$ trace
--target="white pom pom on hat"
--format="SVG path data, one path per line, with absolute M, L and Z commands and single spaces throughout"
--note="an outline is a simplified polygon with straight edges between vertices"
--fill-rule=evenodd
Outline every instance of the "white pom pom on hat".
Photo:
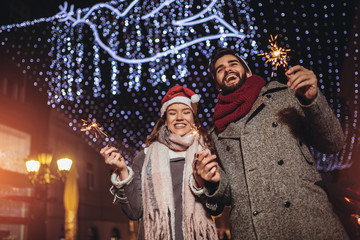
M 194 103 L 198 103 L 200 100 L 200 96 L 197 94 L 195 94 L 191 96 L 191 102 Z
M 161 102 L 162 103 L 161 112 L 161 116 L 163 116 L 167 109 L 171 104 L 178 103 L 182 103 L 190 107 L 195 114 L 196 114 L 197 110 L 197 104 L 200 100 L 200 96 L 194 92 L 190 89 L 183 86 L 177 85 L 175 85 L 175 86 L 168 90 L 168 91 L 164 97 Z

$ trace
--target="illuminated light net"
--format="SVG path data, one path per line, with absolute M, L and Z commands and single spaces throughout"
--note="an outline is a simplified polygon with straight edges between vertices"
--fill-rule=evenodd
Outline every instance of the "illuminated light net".
M 262 3 L 247 1 L 204 0 L 198 1 L 129 1 L 119 0 L 94 5 L 84 9 L 78 9 L 65 3 L 61 5 L 59 13 L 51 17 L 0 27 L 1 45 L 5 46 L 6 51 L 28 77 L 32 77 L 36 86 L 48 96 L 48 105 L 69 117 L 69 126 L 76 132 L 80 132 L 83 119 L 100 124 L 109 137 L 105 139 L 96 137 L 92 132 L 82 133 L 90 145 L 98 149 L 108 142 L 120 148 L 125 157 L 131 158 L 144 144 L 145 137 L 149 134 L 158 117 L 161 105 L 160 101 L 169 87 L 177 83 L 194 89 L 201 97 L 199 108 L 199 115 L 206 128 L 212 126 L 211 119 L 216 101 L 217 92 L 211 78 L 207 75 L 208 57 L 217 46 L 234 47 L 249 63 L 253 72 L 270 81 L 271 66 L 266 65 L 256 56 L 260 49 L 265 52 L 270 34 L 279 34 L 278 43 L 283 47 L 293 49 L 295 53 L 289 65 L 299 64 L 312 69 L 318 75 L 319 85 L 339 118 L 343 120 L 346 136 L 352 139 L 353 144 L 338 155 L 325 155 L 313 151 L 318 160 L 318 169 L 325 170 L 347 167 L 351 162 L 351 151 L 359 145 L 358 136 L 352 129 L 357 118 L 342 112 L 344 105 L 337 96 L 340 91 L 340 72 L 350 32 L 354 4 L 350 1 L 329 4 L 318 1 L 306 3 L 279 0 Z
M 38 73 L 44 78 L 36 80 L 35 85 L 41 86 L 48 95 L 48 105 L 63 112 L 73 120 L 68 124 L 76 131 L 80 130 L 81 119 L 88 119 L 101 124 L 112 139 L 104 139 L 112 142 L 121 141 L 117 144 L 125 154 L 132 155 L 135 151 L 144 146 L 144 139 L 149 133 L 159 115 L 159 103 L 169 86 L 174 83 L 191 84 L 193 88 L 209 87 L 208 83 L 202 81 L 206 76 L 207 58 L 217 45 L 226 46 L 231 45 L 241 51 L 244 58 L 257 52 L 257 43 L 253 40 L 256 30 L 249 14 L 251 9 L 245 1 L 173 1 L 113 1 L 97 4 L 85 9 L 78 9 L 66 3 L 60 6 L 60 12 L 55 16 L 21 24 L 1 27 L 1 32 L 10 32 L 19 28 L 33 26 L 38 23 L 50 23 L 45 34 L 39 34 L 39 46 L 46 47 L 47 57 L 50 63 L 49 70 Z M 106 144 L 87 131 L 91 145 L 97 146 Z M 213 103 L 205 108 L 204 118 L 210 119 Z M 236 9 L 236 13 L 225 16 L 223 11 L 228 8 Z M 46 37 L 46 44 L 41 44 Z M 43 85 L 44 80 L 48 85 Z M 213 92 L 212 97 L 216 98 Z
M 241 24 L 229 23 L 224 20 L 221 10 L 224 3 L 216 0 L 197 2 L 197 6 L 190 1 L 183 1 L 179 3 L 173 0 L 164 2 L 144 1 L 140 2 L 136 0 L 131 2 L 122 1 L 96 4 L 90 8 L 76 11 L 66 3 L 60 7 L 57 24 L 52 27 L 53 35 L 50 42 L 57 44 L 52 49 L 49 55 L 53 58 L 51 68 L 57 72 L 66 69 L 67 71 L 52 78 L 52 83 L 57 84 L 62 79 L 67 79 L 69 89 L 61 89 L 55 101 L 60 102 L 65 98 L 71 101 L 81 94 L 83 74 L 88 65 L 82 63 L 86 57 L 86 46 L 84 27 L 93 34 L 92 50 L 94 97 L 101 97 L 102 83 L 102 65 L 104 60 L 102 56 L 105 52 L 111 65 L 110 71 L 111 79 L 110 93 L 114 95 L 119 94 L 119 74 L 124 73 L 119 69 L 124 67 L 124 63 L 129 67 L 126 73 L 128 81 L 125 85 L 129 90 L 134 89 L 139 92 L 144 80 L 142 76 L 145 70 L 148 76 L 146 80 L 153 86 L 172 80 L 178 81 L 190 75 L 187 65 L 190 49 L 202 51 L 207 57 L 211 51 L 210 40 L 218 40 L 223 45 L 227 45 L 229 41 L 243 51 L 245 57 L 256 50 L 256 43 L 253 39 L 255 30 L 248 14 L 250 8 L 245 5 L 234 4 L 235 9 L 239 9 Z M 174 72 L 170 77 L 166 74 L 169 70 Z M 148 66 L 144 68 L 143 64 L 148 62 Z M 77 92 L 71 90 L 74 85 Z

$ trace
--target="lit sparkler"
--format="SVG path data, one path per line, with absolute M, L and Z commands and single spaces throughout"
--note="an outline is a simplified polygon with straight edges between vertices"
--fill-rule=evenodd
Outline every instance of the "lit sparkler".
M 276 41 L 278 36 L 277 34 L 274 38 L 271 34 L 270 36 L 271 38 L 269 39 L 270 45 L 270 52 L 268 52 L 262 53 L 257 55 L 260 56 L 264 56 L 266 59 L 265 63 L 270 62 L 274 67 L 275 65 L 275 72 L 280 65 L 286 69 L 288 65 L 288 60 L 289 56 L 288 56 L 287 52 L 291 51 L 291 49 L 286 49 L 278 46 Z M 271 77 L 273 77 L 274 71 L 273 71 L 271 75 Z
M 97 137 L 97 133 L 104 135 L 106 137 L 108 137 L 108 135 L 104 133 L 96 122 L 89 122 L 85 120 L 81 119 L 83 122 L 82 127 L 80 131 L 89 131 L 93 130 L 95 134 L 96 139 Z
M 204 144 L 203 140 L 200 136 L 200 126 L 201 128 L 200 124 L 199 126 L 194 125 L 196 124 L 195 123 L 191 124 L 191 131 L 192 131 L 191 133 L 192 135 L 197 137 L 199 141 L 200 145 L 201 146 L 203 150 L 207 149 L 205 145 Z
M 198 127 L 194 124 L 193 123 L 191 130 L 192 128 L 192 134 L 199 137 L 199 131 L 200 127 Z

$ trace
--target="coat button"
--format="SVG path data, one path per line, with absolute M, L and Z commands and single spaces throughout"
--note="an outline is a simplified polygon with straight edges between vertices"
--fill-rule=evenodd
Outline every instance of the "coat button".
M 291 202 L 287 201 L 286 201 L 284 205 L 287 209 L 288 208 L 291 206 Z
M 270 96 L 272 95 L 268 94 L 266 96 L 268 99 L 272 97 Z
M 254 212 L 253 210 L 253 215 L 256 216 L 260 213 L 259 212 L 255 210 Z
M 230 146 L 226 146 L 226 150 L 229 151 L 230 151 Z
M 283 165 L 284 163 L 284 161 L 283 160 L 279 160 L 278 163 L 278 165 Z
M 274 128 L 278 126 L 278 123 L 277 122 L 273 122 L 272 125 Z

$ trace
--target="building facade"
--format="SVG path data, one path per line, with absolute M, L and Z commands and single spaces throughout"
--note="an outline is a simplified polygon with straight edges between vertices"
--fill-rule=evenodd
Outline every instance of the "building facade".
M 78 171 L 78 179 L 79 201 L 77 213 L 77 239 L 81 240 L 100 239 L 132 239 L 136 237 L 134 223 L 129 221 L 118 206 L 112 205 L 112 197 L 109 192 L 111 168 L 106 166 L 100 154 L 86 143 L 80 132 L 75 132 L 69 127 L 67 119 L 58 112 L 47 105 L 46 93 L 41 92 L 33 86 L 32 80 L 27 78 L 8 58 L 2 56 L 0 66 L 0 220 L 0 239 L 28 240 L 39 239 L 61 239 L 65 237 L 64 222 L 65 217 L 64 198 L 64 185 L 63 181 L 55 180 L 48 184 L 32 184 L 28 178 L 25 163 L 26 159 L 39 153 L 45 152 L 53 154 L 53 160 L 50 166 L 51 171 L 56 175 L 56 159 L 67 156 L 73 160 L 73 167 Z

